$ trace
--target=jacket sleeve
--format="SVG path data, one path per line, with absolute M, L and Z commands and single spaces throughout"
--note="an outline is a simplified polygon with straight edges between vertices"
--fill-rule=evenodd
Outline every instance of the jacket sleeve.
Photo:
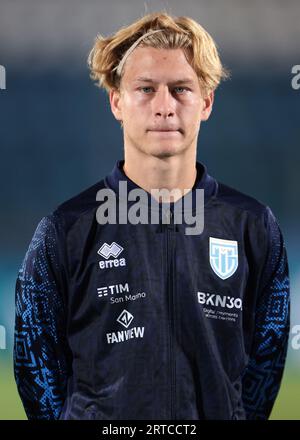
M 67 377 L 70 373 L 71 363 L 70 351 L 66 339 L 66 317 L 61 278 L 57 236 L 54 213 L 43 217 L 37 226 L 17 277 L 15 288 L 15 310 L 14 359 L 14 373 L 17 386 L 28 419 L 58 419 L 66 396 Z
M 265 226 L 267 233 L 268 252 L 262 274 L 255 313 L 255 329 L 252 347 L 248 364 L 243 377 L 243 392 L 242 397 L 247 419 L 265 420 L 269 418 L 280 387 L 287 353 L 290 324 L 290 298 L 289 271 L 287 257 L 283 237 L 277 222 L 271 210 L 267 206 L 265 214 Z

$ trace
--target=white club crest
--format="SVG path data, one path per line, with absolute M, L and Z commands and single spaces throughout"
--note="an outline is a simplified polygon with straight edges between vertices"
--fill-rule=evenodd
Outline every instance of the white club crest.
M 214 272 L 223 280 L 228 278 L 233 275 L 236 270 L 238 266 L 238 245 L 237 241 L 220 239 L 209 237 L 209 256 L 210 264 Z

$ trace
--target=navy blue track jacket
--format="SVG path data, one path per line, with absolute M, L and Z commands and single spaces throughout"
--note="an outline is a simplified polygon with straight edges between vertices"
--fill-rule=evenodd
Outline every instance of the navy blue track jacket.
M 59 206 L 39 222 L 18 274 L 16 285 L 16 308 L 14 354 L 14 371 L 19 393 L 29 419 L 169 420 L 180 419 L 268 419 L 280 386 L 287 351 L 290 321 L 290 309 L 288 264 L 282 234 L 271 210 L 260 202 L 217 181 L 208 174 L 205 166 L 197 161 L 197 178 L 191 194 L 197 189 L 204 189 L 204 230 L 198 235 L 185 235 L 186 224 L 176 224 L 172 215 L 176 202 L 171 204 L 170 224 L 98 224 L 96 214 L 100 204 L 95 197 L 101 188 L 110 188 L 119 199 L 125 196 L 119 193 L 119 182 L 126 181 L 128 190 L 140 188 L 123 173 L 123 161 L 119 161 L 107 177 Z

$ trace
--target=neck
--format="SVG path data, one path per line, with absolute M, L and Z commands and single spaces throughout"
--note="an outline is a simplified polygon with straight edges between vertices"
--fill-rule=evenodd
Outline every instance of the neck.
M 160 158 L 145 154 L 139 151 L 128 151 L 125 147 L 125 160 L 123 170 L 126 175 L 135 183 L 146 191 L 150 193 L 160 202 L 175 202 L 179 199 L 194 186 L 197 174 L 196 165 L 196 151 L 191 154 L 190 152 L 170 157 Z M 156 194 L 157 190 L 166 189 L 173 194 Z

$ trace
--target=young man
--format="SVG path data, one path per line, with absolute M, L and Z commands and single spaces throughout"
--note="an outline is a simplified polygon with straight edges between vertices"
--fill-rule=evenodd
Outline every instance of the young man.
M 187 17 L 174 18 L 164 12 L 146 16 L 108 38 L 98 37 L 88 59 L 93 76 L 109 93 L 111 110 L 124 129 L 124 156 L 105 179 L 61 205 L 39 223 L 19 273 L 16 285 L 15 376 L 28 419 L 268 419 L 281 383 L 286 354 L 289 330 L 289 282 L 287 258 L 281 231 L 270 209 L 254 199 L 218 182 L 208 174 L 205 166 L 196 160 L 197 140 L 201 122 L 207 120 L 212 110 L 215 89 L 227 73 L 222 66 L 213 39 L 198 23 Z M 138 222 L 132 195 L 137 190 L 146 196 L 139 206 L 146 220 L 152 219 L 152 214 L 159 214 L 159 222 Z M 197 233 L 185 233 L 188 224 L 185 214 L 193 215 L 196 222 L 204 213 L 204 224 Z M 124 221 L 123 213 L 115 213 L 117 204 L 123 207 L 133 221 Z M 110 221 L 104 222 L 104 211 L 112 208 Z M 177 219 L 176 214 L 184 214 L 181 224 Z M 107 204 L 103 191 L 112 202 Z

